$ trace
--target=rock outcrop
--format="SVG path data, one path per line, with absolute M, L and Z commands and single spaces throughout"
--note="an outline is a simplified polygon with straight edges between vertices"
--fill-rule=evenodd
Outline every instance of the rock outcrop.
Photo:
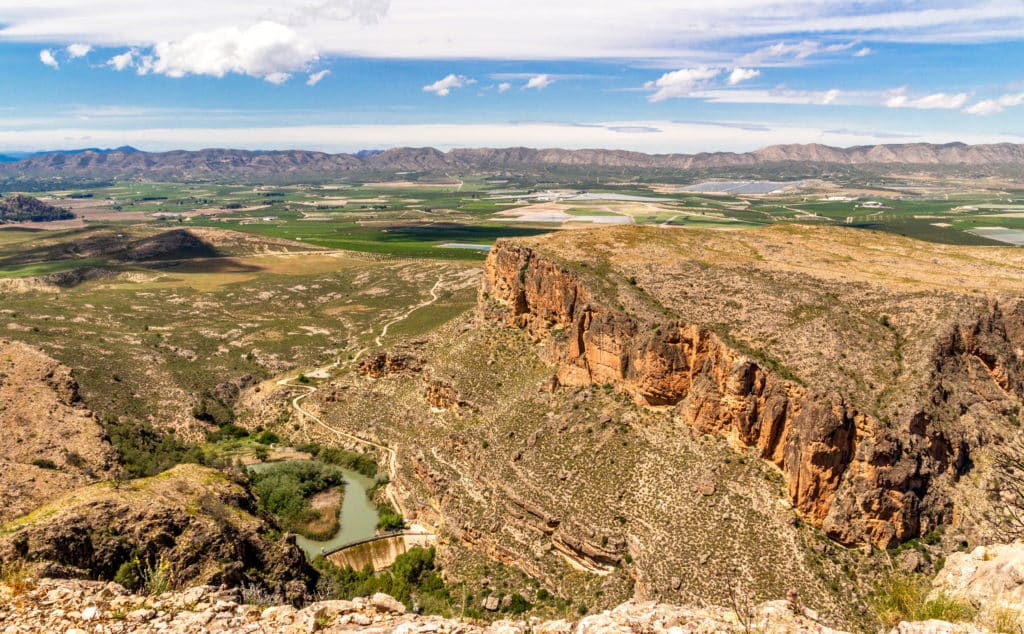
M 376 378 L 399 373 L 416 373 L 421 371 L 424 365 L 423 360 L 407 353 L 393 353 L 386 351 L 380 351 L 359 361 L 357 368 L 360 373 L 371 378 Z
M 274 539 L 267 535 L 273 527 L 255 515 L 255 501 L 247 490 L 218 471 L 195 465 L 180 465 L 157 476 L 124 482 L 101 483 L 77 490 L 14 521 L 0 526 L 0 567 L 25 569 L 34 575 L 99 580 L 132 579 L 143 585 L 157 575 L 171 587 L 200 583 L 233 586 L 252 585 L 289 602 L 301 600 L 311 591 L 316 576 L 290 535 Z
M 895 355 L 906 355 L 910 346 L 928 354 L 905 365 L 901 357 L 892 377 L 893 386 L 874 386 L 865 368 L 852 368 L 849 391 L 818 374 L 831 355 L 799 350 L 777 359 L 764 354 L 761 341 L 745 341 L 711 318 L 747 302 L 762 306 L 789 302 L 767 284 L 753 300 L 722 294 L 689 299 L 705 304 L 691 320 L 668 288 L 657 288 L 656 281 L 699 274 L 712 289 L 716 276 L 735 276 L 735 271 L 700 255 L 692 242 L 675 244 L 667 234 L 633 229 L 600 236 L 617 253 L 581 263 L 564 258 L 583 249 L 571 243 L 583 233 L 524 242 L 500 241 L 489 254 L 481 294 L 481 316 L 526 329 L 543 347 L 543 356 L 557 367 L 557 381 L 563 385 L 610 384 L 647 406 L 669 408 L 677 421 L 707 433 L 727 436 L 739 446 L 753 447 L 784 474 L 792 506 L 832 538 L 849 546 L 867 540 L 883 548 L 915 536 L 930 527 L 953 519 L 949 489 L 970 464 L 970 450 L 1005 430 L 1024 398 L 1024 301 L 1018 296 L 992 296 L 982 301 L 946 290 L 927 299 L 950 316 L 906 334 L 884 317 L 906 308 L 905 289 L 868 288 L 879 313 L 872 328 L 895 340 Z M 840 302 L 843 288 L 805 271 L 784 279 L 788 292 L 806 304 Z M 816 337 L 835 346 L 856 345 L 857 336 L 877 337 L 860 323 L 814 323 Z M 774 244 L 787 236 L 762 231 L 754 241 L 763 265 L 748 274 L 782 277 L 782 262 L 771 262 Z M 799 348 L 781 315 L 761 315 L 759 327 L 775 335 L 770 342 L 783 350 Z M 631 256 L 666 267 L 655 274 L 632 263 Z M 628 274 L 635 270 L 649 275 L 643 282 Z
M 710 633 L 759 631 L 763 628 L 794 633 L 842 634 L 817 622 L 813 611 L 805 609 L 794 611 L 786 601 L 769 602 L 753 609 L 751 614 L 740 619 L 734 611 L 722 608 L 691 608 L 631 601 L 614 609 L 573 621 L 507 620 L 484 624 L 407 613 L 404 605 L 388 595 L 376 594 L 370 597 L 316 602 L 299 609 L 286 605 L 255 605 L 261 598 L 204 585 L 156 596 L 132 595 L 118 584 L 44 579 L 18 589 L 0 584 L 0 631 L 15 634 L 44 631 L 78 634 L 86 632 L 111 633 L 145 633 L 168 632 L 176 634 L 235 632 L 295 634 L 313 632 L 496 634 L 593 634 L 618 632 L 685 633 Z

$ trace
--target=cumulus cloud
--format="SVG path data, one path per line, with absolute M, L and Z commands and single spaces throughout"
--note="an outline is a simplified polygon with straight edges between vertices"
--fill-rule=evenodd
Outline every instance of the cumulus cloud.
M 672 98 L 678 98 L 690 96 L 696 90 L 706 87 L 709 81 L 721 75 L 721 69 L 704 67 L 688 68 L 666 73 L 656 80 L 647 82 L 643 87 L 656 91 L 647 99 L 653 103 Z
M 263 79 L 268 82 L 273 84 L 278 85 L 282 84 L 288 81 L 291 77 L 291 73 L 279 72 L 274 72 L 264 76 Z
M 329 75 L 331 71 L 326 69 L 310 74 L 308 77 L 306 82 L 307 86 L 315 86 L 328 75 Z
M 511 83 L 507 82 L 501 82 L 497 87 L 499 93 L 503 93 L 506 92 L 512 88 Z
M 262 78 L 272 83 L 281 83 L 290 78 L 290 72 L 302 70 L 319 58 L 317 50 L 312 43 L 287 26 L 272 21 L 263 21 L 245 29 L 231 27 L 195 33 L 181 40 L 160 42 L 154 46 L 152 60 L 140 59 L 138 65 L 139 74 L 151 72 L 177 78 L 192 74 L 222 77 L 230 72 Z
M 733 69 L 728 78 L 727 83 L 730 85 L 736 85 L 742 82 L 755 78 L 760 75 L 760 71 L 755 69 L 747 69 L 738 67 Z
M 855 57 L 865 57 L 870 55 L 874 52 L 871 48 L 867 47 L 863 47 L 857 51 L 852 55 Z
M 75 43 L 66 47 L 66 51 L 69 57 L 72 59 L 83 57 L 89 53 L 92 49 L 92 45 Z
M 423 91 L 432 92 L 443 97 L 449 95 L 452 89 L 465 87 L 476 83 L 476 80 L 467 77 L 462 75 L 450 74 L 445 77 L 433 83 L 423 87 Z
M 981 101 L 963 109 L 962 112 L 969 114 L 980 116 L 988 116 L 1002 112 L 1005 108 L 1012 107 L 1016 107 L 1024 105 L 1024 93 L 1010 94 L 1003 95 L 996 99 L 989 99 Z
M 136 53 L 134 50 L 130 50 L 121 54 L 113 56 L 107 61 L 105 65 L 113 68 L 118 71 L 122 71 L 133 66 Z
M 541 90 L 553 84 L 555 81 L 549 74 L 539 74 L 530 78 L 524 86 L 524 89 L 534 89 Z
M 50 49 L 42 49 L 39 54 L 40 61 L 45 65 L 56 70 L 61 67 Z
M 906 94 L 906 90 L 901 88 L 896 91 L 885 101 L 885 105 L 890 108 L 937 109 L 958 109 L 964 106 L 969 98 L 967 93 L 948 94 L 940 92 L 917 98 L 911 98 Z

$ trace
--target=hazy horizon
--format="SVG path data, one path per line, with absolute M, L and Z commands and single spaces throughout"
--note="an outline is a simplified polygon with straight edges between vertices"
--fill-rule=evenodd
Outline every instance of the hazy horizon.
M 728 0 L 714 4 L 645 0 L 631 4 L 528 2 L 513 7 L 493 1 L 310 0 L 203 3 L 108 0 L 98 3 L 0 1 L 0 152 L 133 145 L 152 151 L 222 147 L 346 152 L 368 147 L 429 146 L 440 147 L 512 146 L 621 149 L 655 153 L 750 150 L 781 143 L 821 143 L 838 147 L 898 142 L 1022 142 L 1024 4 L 978 0 L 823 3 L 816 0 Z

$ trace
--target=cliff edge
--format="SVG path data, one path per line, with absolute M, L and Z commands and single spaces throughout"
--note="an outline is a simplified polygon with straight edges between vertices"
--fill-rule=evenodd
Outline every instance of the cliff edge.
M 540 345 L 543 358 L 557 368 L 557 381 L 563 385 L 611 384 L 643 405 L 667 409 L 675 423 L 729 438 L 736 445 L 754 448 L 784 475 L 791 503 L 805 518 L 839 543 L 888 547 L 954 520 L 955 484 L 972 466 L 972 453 L 1014 430 L 1024 398 L 1024 252 L 1015 249 L 953 247 L 836 228 L 776 227 L 754 231 L 674 231 L 651 226 L 562 232 L 529 240 L 499 241 L 488 256 L 480 297 L 480 316 L 527 330 Z

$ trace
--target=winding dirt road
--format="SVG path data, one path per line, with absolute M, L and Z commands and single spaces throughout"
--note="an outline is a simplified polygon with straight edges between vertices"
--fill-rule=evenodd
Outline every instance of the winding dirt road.
M 326 430 L 348 440 L 388 454 L 388 472 L 389 482 L 385 489 L 385 496 L 396 511 L 404 517 L 406 513 L 395 491 L 394 483 L 397 472 L 397 452 L 394 448 L 372 441 L 333 427 L 311 412 L 302 407 L 301 402 L 319 390 L 316 386 L 296 383 L 303 374 L 278 380 L 278 385 L 288 388 L 303 389 L 304 393 L 295 397 L 291 401 L 292 409 L 302 418 L 309 419 Z M 441 275 L 430 291 L 430 298 L 412 307 L 404 313 L 385 323 L 374 341 L 376 346 L 382 346 L 382 340 L 391 326 L 404 320 L 416 311 L 434 303 L 440 298 L 440 292 L 444 287 L 445 276 Z M 364 346 L 350 359 L 343 363 L 339 360 L 318 369 L 310 374 L 324 374 L 336 369 L 354 364 L 369 348 Z

